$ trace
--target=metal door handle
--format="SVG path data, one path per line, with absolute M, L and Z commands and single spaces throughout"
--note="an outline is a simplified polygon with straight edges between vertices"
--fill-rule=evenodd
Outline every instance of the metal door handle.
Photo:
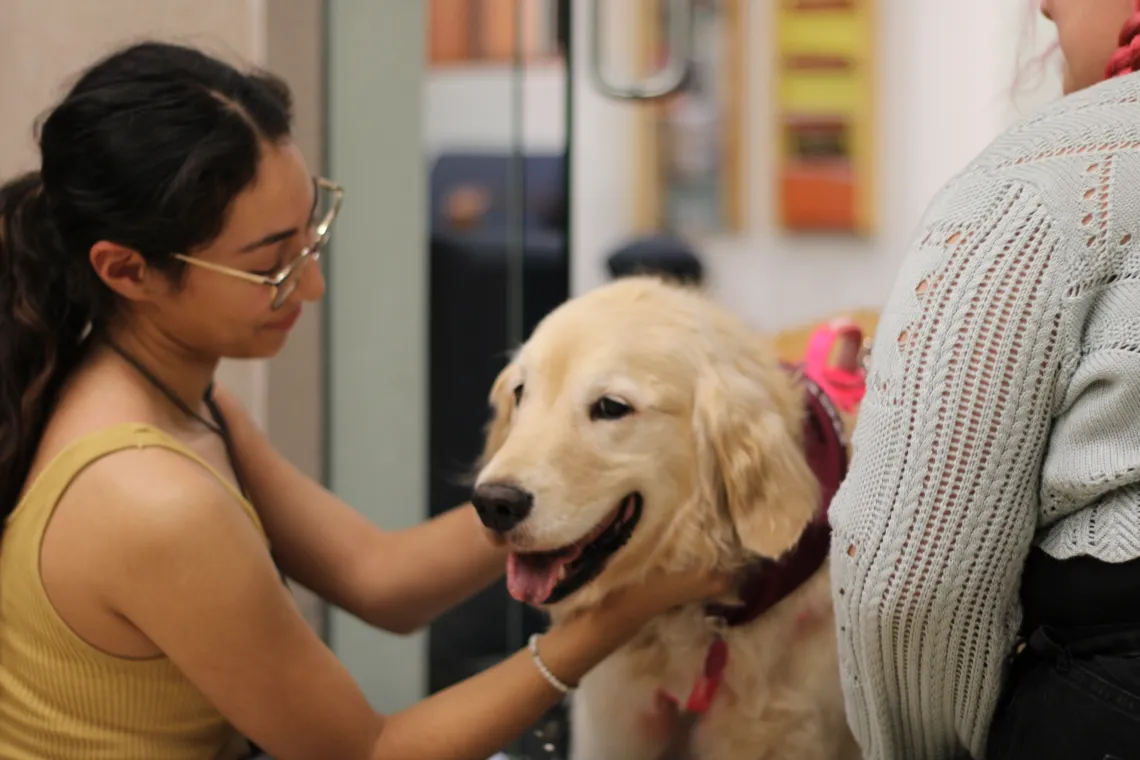
M 667 58 L 662 67 L 640 82 L 618 83 L 610 78 L 603 55 L 603 3 L 628 2 L 628 0 L 591 0 L 591 71 L 595 85 L 604 95 L 618 99 L 643 101 L 663 98 L 680 90 L 685 84 L 691 64 L 693 41 L 693 11 L 692 0 L 662 0 L 667 3 Z

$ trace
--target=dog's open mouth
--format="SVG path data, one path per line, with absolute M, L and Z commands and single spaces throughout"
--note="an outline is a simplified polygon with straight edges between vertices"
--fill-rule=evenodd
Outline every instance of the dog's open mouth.
M 577 591 L 600 573 L 609 557 L 627 542 L 641 516 L 642 498 L 639 493 L 629 495 L 600 523 L 589 533 L 571 545 L 556 550 L 528 553 L 513 552 L 508 556 L 507 571 L 508 590 L 514 599 L 533 605 L 554 604 Z

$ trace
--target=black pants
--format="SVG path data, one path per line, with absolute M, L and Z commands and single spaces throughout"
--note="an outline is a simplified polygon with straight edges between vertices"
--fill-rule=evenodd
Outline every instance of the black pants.
M 1031 632 L 1022 651 L 1014 657 L 1005 692 L 991 728 L 986 760 L 1140 760 L 1140 625 L 1059 629 L 1039 626 Z

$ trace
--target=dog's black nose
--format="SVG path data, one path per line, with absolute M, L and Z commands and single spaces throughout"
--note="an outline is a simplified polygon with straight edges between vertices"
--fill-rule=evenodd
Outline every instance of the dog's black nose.
M 481 520 L 486 527 L 500 533 L 506 533 L 527 517 L 532 507 L 533 498 L 530 493 L 512 485 L 501 483 L 488 483 L 479 486 L 475 489 L 472 500 Z

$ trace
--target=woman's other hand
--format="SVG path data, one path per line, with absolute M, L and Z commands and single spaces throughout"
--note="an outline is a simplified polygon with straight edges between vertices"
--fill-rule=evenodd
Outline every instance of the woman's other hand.
M 629 615 L 631 622 L 639 627 L 653 618 L 672 609 L 692 603 L 715 599 L 727 595 L 736 588 L 736 578 L 732 573 L 688 570 L 667 572 L 663 571 L 652 573 L 641 585 L 628 587 L 616 591 L 603 602 L 603 607 Z

